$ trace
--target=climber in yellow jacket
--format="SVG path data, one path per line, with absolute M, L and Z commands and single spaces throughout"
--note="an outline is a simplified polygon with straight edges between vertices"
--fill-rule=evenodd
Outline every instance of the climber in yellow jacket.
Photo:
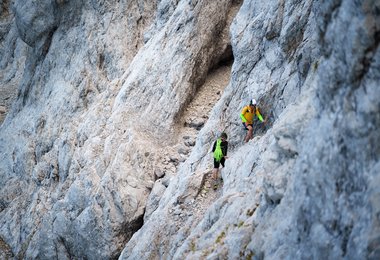
M 248 130 L 247 134 L 244 140 L 246 142 L 248 142 L 253 136 L 253 125 L 254 117 L 257 116 L 257 117 L 261 122 L 265 122 L 257 106 L 257 103 L 255 99 L 250 100 L 250 104 L 244 107 L 240 115 L 242 122 L 242 123 L 246 130 Z

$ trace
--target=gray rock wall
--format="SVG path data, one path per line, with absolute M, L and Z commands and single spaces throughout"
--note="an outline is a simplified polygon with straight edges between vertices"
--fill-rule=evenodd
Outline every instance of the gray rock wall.
M 231 82 L 219 103 L 215 106 L 210 119 L 198 137 L 196 146 L 191 156 L 179 172 L 179 177 L 165 193 L 157 210 L 128 243 L 122 254 L 121 259 L 147 258 L 202 259 L 237 258 L 294 259 L 316 258 L 349 259 L 377 258 L 379 253 L 377 238 L 378 223 L 374 215 L 378 210 L 377 172 L 380 152 L 374 141 L 378 136 L 379 91 L 375 87 L 379 79 L 378 54 L 378 6 L 372 1 L 355 4 L 350 1 L 332 2 L 321 4 L 317 2 L 273 2 L 273 6 L 255 1 L 245 1 L 231 28 L 232 40 L 235 61 L 232 72 Z M 194 189 L 194 180 L 211 165 L 211 156 L 207 156 L 212 139 L 223 130 L 230 134 L 233 152 L 222 172 L 224 182 L 222 196 L 209 209 L 199 222 L 194 215 L 194 206 L 199 198 L 196 191 L 204 189 L 201 183 Z M 266 113 L 274 121 L 271 128 L 245 145 L 241 144 L 243 133 L 236 124 L 239 108 L 253 96 L 258 98 Z
M 1 148 L 1 236 L 16 258 L 57 258 L 90 257 L 113 258 L 117 256 L 132 232 L 140 226 L 144 210 L 144 200 L 148 195 L 154 175 L 150 161 L 154 161 L 154 155 L 149 156 L 148 149 L 126 151 L 130 147 L 139 146 L 132 129 L 128 130 L 128 123 L 117 126 L 122 130 L 115 130 L 115 125 L 105 130 L 106 122 L 110 116 L 114 99 L 120 87 L 120 78 L 143 43 L 143 31 L 150 26 L 156 6 L 149 2 L 94 3 L 90 2 L 78 3 L 74 1 L 47 2 L 43 13 L 46 17 L 40 15 L 41 9 L 34 6 L 23 12 L 25 5 L 34 3 L 13 2 L 16 28 L 26 34 L 18 36 L 29 45 L 23 77 L 18 79 L 18 97 L 1 128 L 0 144 Z M 4 56 L 4 66 L 12 66 L 12 60 Z M 55 21 L 53 32 L 44 19 Z M 12 29 L 5 37 L 14 37 Z M 57 20 L 48 17 L 59 16 Z
M 11 109 L 12 104 L 17 96 L 17 86 L 22 77 L 28 48 L 26 44 L 18 37 L 17 27 L 15 23 L 15 17 L 12 11 L 13 1 L 1 1 L 0 4 L 0 68 L 0 80 L 1 84 L 0 91 L 0 124 L 4 121 L 6 115 Z
M 144 259 L 237 259 L 242 258 L 293 259 L 316 258 L 347 259 L 379 258 L 379 143 L 380 108 L 379 73 L 379 4 L 372 0 L 357 2 L 347 0 L 329 1 L 226 1 L 81 1 L 1 1 L 0 84 L 10 89 L 18 88 L 17 98 L 0 129 L 0 255 L 14 258 L 45 259 L 99 258 Z M 230 82 L 202 128 L 186 161 L 176 167 L 160 168 L 178 143 L 184 112 L 212 70 L 232 54 L 233 60 Z M 222 172 L 223 186 L 214 193 L 204 184 L 212 167 L 211 144 L 223 130 L 229 134 L 229 158 Z M 255 126 L 255 138 L 244 145 L 239 115 L 241 108 L 253 97 L 257 99 L 267 124 Z M 200 195 L 218 198 L 214 201 L 205 199 Z

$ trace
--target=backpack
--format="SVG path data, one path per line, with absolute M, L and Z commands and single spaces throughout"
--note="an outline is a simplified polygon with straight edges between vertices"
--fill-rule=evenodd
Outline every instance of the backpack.
M 218 139 L 216 145 L 216 147 L 214 151 L 214 156 L 215 160 L 219 162 L 223 157 L 224 156 L 221 148 L 221 144 L 222 140 L 220 139 Z

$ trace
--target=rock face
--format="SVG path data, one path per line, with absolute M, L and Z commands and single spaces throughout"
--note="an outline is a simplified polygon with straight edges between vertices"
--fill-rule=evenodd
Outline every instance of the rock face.
M 2 93 L 17 93 L 17 98 L 0 99 L 7 116 L 0 129 L 0 254 L 1 258 L 30 259 L 109 259 L 113 258 L 128 259 L 311 259 L 378 259 L 380 255 L 380 143 L 380 92 L 378 88 L 380 77 L 380 4 L 375 0 L 297 1 L 222 0 L 218 1 L 4 1 L 0 2 L 0 81 Z M 221 173 L 223 182 L 216 192 L 210 189 L 209 180 L 212 164 L 211 145 L 223 130 L 229 135 L 229 157 Z M 262 113 L 267 119 L 265 125 L 255 124 L 254 139 L 243 144 L 244 131 L 239 120 L 240 109 L 253 97 L 257 99 Z

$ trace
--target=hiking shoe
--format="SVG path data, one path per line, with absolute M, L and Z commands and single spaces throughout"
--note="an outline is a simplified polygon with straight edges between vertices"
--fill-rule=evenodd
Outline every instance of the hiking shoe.
M 219 185 L 218 180 L 213 180 L 213 189 L 216 190 L 217 189 Z

